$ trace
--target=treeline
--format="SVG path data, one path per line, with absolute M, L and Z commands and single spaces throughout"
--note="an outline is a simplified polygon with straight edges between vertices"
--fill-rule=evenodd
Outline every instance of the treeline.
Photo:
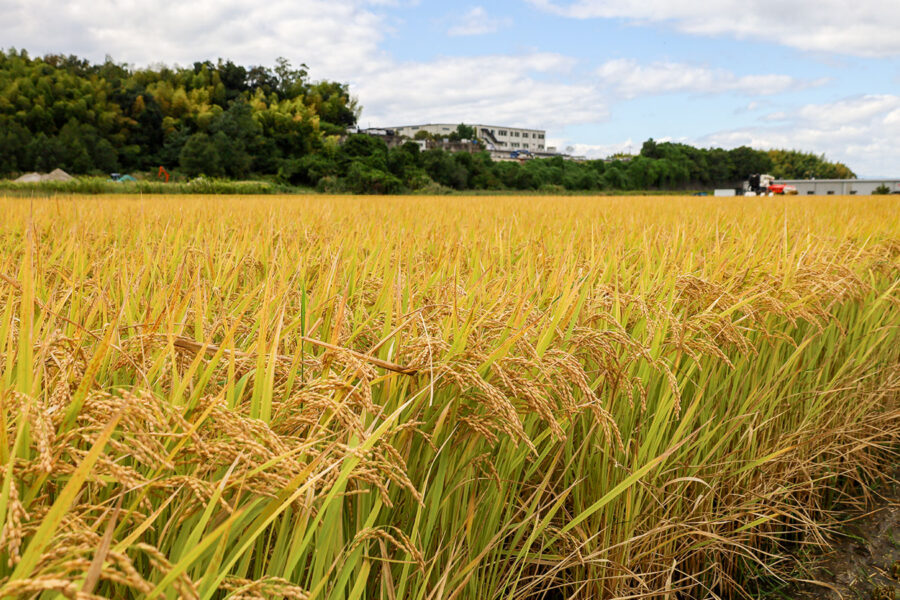
M 437 148 L 420 153 L 418 145 L 411 142 L 389 149 L 380 138 L 364 135 L 352 135 L 341 145 L 326 145 L 321 152 L 292 161 L 282 173 L 291 183 L 318 187 L 322 191 L 365 193 L 398 193 L 406 191 L 481 190 L 542 190 L 550 192 L 566 191 L 707 189 L 714 187 L 738 187 L 751 173 L 767 173 L 786 178 L 844 178 L 855 176 L 844 164 L 827 162 L 823 157 L 795 151 L 762 151 L 744 147 L 727 150 L 718 148 L 702 149 L 682 144 L 646 141 L 637 157 L 625 155 L 603 160 L 573 161 L 559 157 L 518 161 L 493 161 L 488 152 L 451 154 Z
M 58 167 L 77 174 L 154 169 L 158 165 L 178 167 L 186 174 L 241 178 L 257 173 L 277 173 L 284 161 L 319 151 L 329 135 L 340 135 L 357 121 L 357 107 L 346 85 L 329 81 L 309 82 L 305 65 L 294 68 L 286 59 L 279 59 L 273 69 L 261 66 L 243 67 L 230 61 L 198 62 L 191 67 L 133 69 L 108 59 L 100 65 L 72 56 L 51 55 L 33 59 L 24 51 L 0 51 L 0 174 L 51 170 Z
M 749 175 L 755 173 L 768 173 L 779 179 L 836 178 L 856 178 L 854 172 L 841 162 L 829 162 L 824 156 L 793 150 L 757 150 L 744 146 L 729 150 L 718 148 L 697 148 L 683 144 L 667 142 L 656 142 L 650 138 L 641 147 L 640 158 L 658 161 L 657 171 L 671 173 L 677 179 L 691 184 L 708 185 L 743 181 Z M 652 174 L 653 169 L 648 167 L 647 171 Z
M 306 65 L 295 66 L 280 58 L 274 68 L 237 65 L 230 61 L 198 62 L 187 68 L 161 66 L 137 70 L 109 59 L 98 65 L 74 56 L 49 55 L 38 59 L 15 49 L 0 52 L 0 175 L 60 168 L 75 174 L 104 174 L 116 171 L 154 171 L 159 164 L 188 177 L 203 176 L 236 179 L 263 176 L 279 184 L 302 185 L 332 192 L 379 193 L 461 190 L 672 190 L 738 186 L 750 173 L 770 173 L 780 178 L 841 178 L 854 176 L 844 164 L 827 162 L 822 156 L 794 151 L 760 151 L 748 147 L 703 149 L 676 143 L 645 142 L 638 156 L 617 156 L 608 160 L 570 161 L 560 157 L 519 162 L 493 161 L 488 152 L 452 154 L 436 148 L 423 152 L 412 142 L 391 149 L 379 138 L 360 134 L 344 135 L 356 122 L 360 111 L 346 84 L 308 80 Z M 472 130 L 461 124 L 457 137 L 471 138 Z

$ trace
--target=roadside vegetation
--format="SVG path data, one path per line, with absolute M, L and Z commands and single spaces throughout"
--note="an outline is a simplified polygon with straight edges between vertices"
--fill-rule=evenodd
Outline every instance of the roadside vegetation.
M 291 186 L 277 184 L 269 181 L 238 181 L 218 179 L 200 178 L 188 181 L 167 183 L 151 180 L 143 180 L 116 182 L 103 177 L 88 176 L 66 181 L 45 181 L 33 183 L 21 183 L 9 181 L 0 181 L 0 190 L 9 194 L 21 196 L 68 194 L 218 194 L 247 195 L 297 192 L 302 191 Z
M 295 67 L 281 58 L 274 67 L 237 65 L 225 60 L 198 62 L 189 67 L 134 68 L 111 60 L 96 65 L 75 56 L 51 55 L 34 59 L 23 50 L 0 51 L 0 176 L 13 176 L 31 171 L 48 172 L 59 167 L 72 174 L 108 177 L 112 172 L 131 173 L 153 181 L 162 165 L 181 183 L 203 176 L 207 180 L 265 180 L 273 184 L 342 193 L 447 193 L 453 190 L 538 191 L 549 193 L 572 191 L 701 190 L 739 185 L 750 173 L 769 173 L 782 178 L 838 178 L 854 176 L 849 167 L 809 153 L 784 150 L 697 148 L 683 144 L 646 140 L 637 156 L 625 155 L 574 163 L 557 158 L 510 162 L 493 161 L 488 153 L 447 152 L 437 147 L 423 152 L 413 143 L 389 149 L 382 139 L 362 134 L 345 135 L 357 122 L 360 108 L 347 85 L 329 81 L 310 81 L 305 64 Z M 447 137 L 452 140 L 472 135 L 472 128 L 462 124 Z
M 895 197 L 732 199 L 728 204 L 712 198 L 388 197 L 61 196 L 0 199 L 0 596 L 94 598 L 489 599 L 493 598 L 738 597 L 793 571 L 784 549 L 821 540 L 819 518 L 847 485 L 877 481 L 896 464 L 900 427 L 900 205 Z

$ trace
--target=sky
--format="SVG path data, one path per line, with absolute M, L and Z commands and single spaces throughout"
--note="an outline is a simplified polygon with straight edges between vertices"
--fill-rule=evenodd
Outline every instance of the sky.
M 638 152 L 645 139 L 685 142 L 704 147 L 794 148 L 848 164 L 859 176 L 900 176 L 900 0 L 517 0 L 437 2 L 432 0 L 155 0 L 0 0 L 0 48 L 24 48 L 34 55 L 63 52 L 102 62 L 105 56 L 140 67 L 162 63 L 187 66 L 198 60 L 225 58 L 242 64 L 274 66 L 277 56 L 308 65 L 311 78 L 346 82 L 362 106 L 361 127 L 382 127 L 443 122 L 460 122 L 547 129 L 548 144 L 576 154 L 600 158 L 616 152 Z

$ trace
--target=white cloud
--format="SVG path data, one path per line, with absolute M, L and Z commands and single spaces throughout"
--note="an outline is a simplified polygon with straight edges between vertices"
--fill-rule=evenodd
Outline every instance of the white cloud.
M 295 63 L 306 62 L 318 77 L 343 78 L 374 68 L 384 59 L 378 48 L 385 27 L 384 20 L 372 7 L 384 1 L 346 0 L 272 0 L 261 3 L 250 3 L 245 0 L 206 0 L 145 2 L 141 0 L 76 0 L 65 2 L 54 0 L 0 0 L 0 38 L 5 46 L 23 47 L 36 54 L 53 53 L 74 53 L 98 61 L 108 52 L 116 60 L 142 65 L 160 62 L 188 65 L 198 60 L 228 58 L 244 64 L 273 65 L 276 57 L 284 56 Z
M 762 118 L 762 126 L 721 131 L 693 139 L 660 137 L 656 141 L 675 141 L 701 147 L 717 147 L 732 148 L 744 145 L 759 149 L 793 149 L 824 154 L 828 160 L 844 162 L 861 177 L 900 176 L 900 156 L 896 151 L 896 141 L 900 136 L 900 95 L 862 95 L 822 104 L 808 104 L 793 111 L 773 113 Z M 572 154 L 583 155 L 589 158 L 603 158 L 618 152 L 639 153 L 642 142 L 629 139 L 623 141 L 598 145 L 572 143 L 566 140 L 554 140 L 561 150 L 569 146 Z
M 761 120 L 767 122 L 774 122 L 787 121 L 791 119 L 788 113 L 783 111 L 779 111 L 767 114 L 760 117 Z
M 358 81 L 353 87 L 366 106 L 364 122 L 385 126 L 410 124 L 422 122 L 477 122 L 489 124 L 540 127 L 544 128 L 605 120 L 608 116 L 608 109 L 596 87 L 586 84 L 571 84 L 545 80 L 541 77 L 569 70 L 573 64 L 572 59 L 553 53 L 535 53 L 515 56 L 497 55 L 438 59 L 432 62 L 399 63 Z
M 777 119 L 785 121 L 782 125 L 739 129 L 711 134 L 697 141 L 702 145 L 720 145 L 726 147 L 747 145 L 758 148 L 791 148 L 824 153 L 829 159 L 844 162 L 860 175 L 879 176 L 895 176 L 900 174 L 900 156 L 896 151 L 896 141 L 900 136 L 900 95 L 863 95 L 824 104 L 808 104 L 793 112 L 777 114 Z
M 769 74 L 738 76 L 727 70 L 667 61 L 659 61 L 646 65 L 642 65 L 631 59 L 614 59 L 606 62 L 597 69 L 596 73 L 604 87 L 614 89 L 619 95 L 629 98 L 646 95 L 681 92 L 701 94 L 736 92 L 748 95 L 771 95 L 798 88 L 821 84 L 824 80 L 808 83 L 787 75 Z
M 897 25 L 900 21 L 900 3 L 895 0 L 769 0 L 707 0 L 700 2 L 681 0 L 527 0 L 532 5 L 558 15 L 580 19 L 600 18 L 628 20 L 638 24 L 657 23 L 671 26 L 684 33 L 713 36 L 728 35 L 739 39 L 772 42 L 803 50 L 872 57 L 886 57 L 900 54 L 900 38 L 897 34 Z
M 463 36 L 482 35 L 496 32 L 502 28 L 512 25 L 512 20 L 508 18 L 495 18 L 490 16 L 482 6 L 476 6 L 465 13 L 461 18 L 458 23 L 448 30 L 448 35 L 453 36 Z
M 640 151 L 642 142 L 635 142 L 630 138 L 626 141 L 608 144 L 593 144 L 575 143 L 565 146 L 558 146 L 558 150 L 567 152 L 574 156 L 583 156 L 589 159 L 599 159 L 606 158 L 615 154 L 634 154 Z
M 735 108 L 733 112 L 736 115 L 744 115 L 758 111 L 763 109 L 764 103 L 759 101 L 754 100 L 742 106 Z

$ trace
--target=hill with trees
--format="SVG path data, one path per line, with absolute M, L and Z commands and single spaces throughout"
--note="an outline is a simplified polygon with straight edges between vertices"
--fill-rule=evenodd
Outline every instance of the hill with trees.
M 227 61 L 193 63 L 193 67 L 133 69 L 108 59 L 100 65 L 72 56 L 52 55 L 33 59 L 24 51 L 0 52 L 0 173 L 49 170 L 58 167 L 74 173 L 147 170 L 159 165 L 178 166 L 188 174 L 243 178 L 253 173 L 276 173 L 284 161 L 318 151 L 329 135 L 337 135 L 356 122 L 357 108 L 346 85 L 328 81 L 308 82 L 305 64 L 297 68 L 281 58 L 274 69 L 258 66 L 246 68 Z
M 236 179 L 263 176 L 284 184 L 301 185 L 334 192 L 377 193 L 458 190 L 670 190 L 736 186 L 751 173 L 767 172 L 782 178 L 853 177 L 852 171 L 843 164 L 829 162 L 822 156 L 790 150 L 698 148 L 683 144 L 646 140 L 638 155 L 574 162 L 558 157 L 517 162 L 493 161 L 488 153 L 450 153 L 440 149 L 423 151 L 413 142 L 389 149 L 382 139 L 364 134 L 344 135 L 356 123 L 360 109 L 345 83 L 309 80 L 306 65 L 295 66 L 280 57 L 274 67 L 238 65 L 229 60 L 197 62 L 190 67 L 159 66 L 136 69 L 107 58 L 101 65 L 73 56 L 50 55 L 32 59 L 25 50 L 0 51 L 0 175 L 60 168 L 75 174 L 104 174 L 116 171 L 154 171 L 160 164 L 191 178 L 199 175 Z M 471 137 L 471 126 L 459 125 L 456 138 Z

